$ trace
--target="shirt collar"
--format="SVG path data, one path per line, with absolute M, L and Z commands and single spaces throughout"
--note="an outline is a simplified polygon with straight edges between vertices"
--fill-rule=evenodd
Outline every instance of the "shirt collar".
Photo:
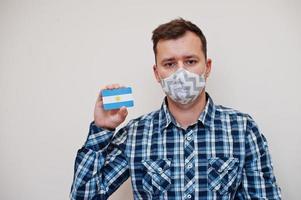
M 200 115 L 200 116 L 198 120 L 202 122 L 205 126 L 210 127 L 212 126 L 214 121 L 216 108 L 214 103 L 212 99 L 208 93 L 206 91 L 206 105 L 204 109 Z
M 198 119 L 198 122 L 200 122 L 205 126 L 209 128 L 210 128 L 213 123 L 215 113 L 215 109 L 216 109 L 213 101 L 208 93 L 206 91 L 206 104 L 203 110 Z M 175 119 L 170 112 L 167 105 L 167 97 L 165 97 L 162 104 L 159 114 L 159 117 L 160 127 L 162 130 L 168 127 L 171 123 L 177 126 L 179 126 Z

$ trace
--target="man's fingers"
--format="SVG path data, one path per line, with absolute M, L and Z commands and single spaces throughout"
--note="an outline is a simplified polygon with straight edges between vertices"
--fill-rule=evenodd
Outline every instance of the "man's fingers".
M 114 84 L 107 85 L 107 89 L 116 89 L 120 87 L 119 84 L 116 83 Z
M 108 86 L 107 84 L 106 89 L 113 89 L 113 85 L 111 84 L 109 85 Z
M 113 84 L 113 88 L 116 89 L 120 87 L 120 85 L 118 84 Z

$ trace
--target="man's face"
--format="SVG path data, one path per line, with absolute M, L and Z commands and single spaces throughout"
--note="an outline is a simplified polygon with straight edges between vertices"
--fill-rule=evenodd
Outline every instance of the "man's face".
M 200 39 L 197 35 L 192 32 L 187 31 L 182 37 L 177 39 L 165 40 L 160 40 L 157 44 L 157 48 L 156 63 L 153 67 L 155 76 L 158 82 L 163 79 L 169 76 L 177 70 L 177 69 L 182 68 L 199 75 L 204 74 L 206 79 L 210 73 L 211 65 L 211 60 L 209 59 L 206 60 L 204 54 L 202 50 L 202 44 Z

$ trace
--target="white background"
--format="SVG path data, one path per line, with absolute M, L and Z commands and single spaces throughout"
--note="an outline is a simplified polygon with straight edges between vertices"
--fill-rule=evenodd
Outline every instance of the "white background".
M 83 144 L 87 136 L 89 124 L 93 119 L 93 108 L 100 86 L 115 82 L 132 86 L 134 91 L 135 105 L 129 112 L 128 120 L 159 108 L 163 97 L 163 92 L 153 76 L 152 67 L 154 59 L 150 32 L 160 24 L 178 17 L 182 17 L 195 23 L 202 29 L 208 39 L 208 56 L 213 59 L 213 66 L 207 89 L 216 104 L 222 104 L 249 113 L 256 121 L 268 140 L 277 179 L 282 191 L 283 199 L 294 200 L 300 199 L 300 154 L 301 150 L 300 125 L 301 101 L 300 88 L 301 58 L 301 26 L 300 1 L 225 1 L 221 2 L 205 1 L 110 1 L 92 0 L 6 1 L 0 0 L 0 178 L 0 200 L 7 200 L 59 200 L 68 199 L 73 175 L 74 160 L 77 151 Z M 113 195 L 112 200 L 125 199 L 132 199 L 131 188 L 129 181 Z

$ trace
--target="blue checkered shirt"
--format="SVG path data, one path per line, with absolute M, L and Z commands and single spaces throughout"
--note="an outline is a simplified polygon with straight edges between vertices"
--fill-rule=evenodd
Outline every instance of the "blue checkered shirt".
M 264 200 L 281 199 L 280 189 L 277 185 L 266 140 L 259 130 L 253 119 L 248 115 L 235 110 L 214 104 L 210 96 L 206 94 L 207 103 L 197 122 L 184 129 L 177 123 L 169 111 L 165 99 L 160 110 L 145 115 L 131 121 L 117 132 L 107 130 L 97 127 L 92 121 L 86 142 L 82 148 L 78 150 L 75 162 L 73 183 L 71 188 L 70 199 L 74 200 L 89 199 L 107 199 L 130 176 L 132 185 L 134 199 L 152 199 L 156 200 L 165 199 L 171 200 L 190 199 L 217 200 L 240 199 Z

